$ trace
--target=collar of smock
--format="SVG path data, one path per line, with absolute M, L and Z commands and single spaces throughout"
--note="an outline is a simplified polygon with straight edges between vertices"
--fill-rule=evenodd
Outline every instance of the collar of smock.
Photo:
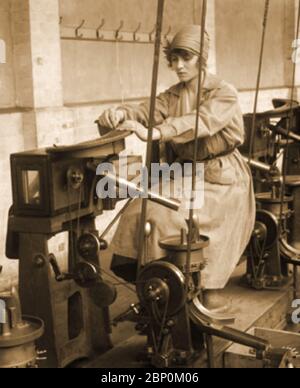
M 203 89 L 204 91 L 216 89 L 220 87 L 221 79 L 217 76 L 213 74 L 206 72 L 204 76 Z M 180 91 L 188 86 L 188 83 L 182 82 L 181 82 L 177 84 L 168 89 L 168 92 L 177 96 L 180 96 Z M 194 87 L 194 85 L 196 90 L 197 88 L 196 84 L 198 81 L 198 77 L 196 77 L 192 80 L 188 82 L 193 83 L 192 87 Z

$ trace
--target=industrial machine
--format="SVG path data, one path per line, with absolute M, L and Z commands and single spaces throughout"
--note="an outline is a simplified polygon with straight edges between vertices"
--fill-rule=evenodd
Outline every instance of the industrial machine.
M 157 367 L 192 365 L 199 352 L 206 347 L 209 366 L 214 367 L 214 355 L 211 336 L 216 336 L 256 349 L 256 357 L 262 359 L 265 367 L 284 367 L 292 365 L 291 356 L 288 349 L 273 349 L 268 342 L 229 327 L 234 321 L 233 317 L 209 311 L 203 306 L 201 298 L 201 271 L 205 266 L 204 248 L 209 244 L 209 238 L 200 234 L 195 221 L 191 232 L 192 240 L 189 245 L 187 233 L 183 230 L 180 236 L 172 236 L 160 242 L 161 247 L 168 253 L 164 259 L 148 264 L 140 270 L 136 283 L 139 304 L 133 306 L 115 320 L 116 324 L 124 319 L 135 320 L 139 332 L 147 336 L 147 349 L 144 355 L 150 364 Z M 290 130 L 290 101 L 273 100 L 275 109 L 258 115 L 256 135 L 258 139 L 250 159 L 248 154 L 250 143 L 246 143 L 242 149 L 246 160 L 252 168 L 254 176 L 257 205 L 257 220 L 247 252 L 247 273 L 245 277 L 247 284 L 256 289 L 278 289 L 288 281 L 290 262 L 296 268 L 300 263 L 300 252 L 296 247 L 299 236 L 295 230 L 299 217 L 299 203 L 295 195 L 298 185 L 298 175 L 287 176 L 281 171 L 278 156 L 281 150 L 288 152 L 287 144 L 298 142 L 299 138 L 294 127 Z M 287 170 L 297 174 L 296 166 L 298 162 L 295 156 L 289 159 Z M 292 123 L 297 123 L 299 110 L 298 104 L 293 103 Z M 147 237 L 151 232 L 146 222 L 144 247 L 147 247 Z M 245 116 L 245 125 L 252 121 L 251 116 Z M 187 266 L 187 258 L 190 253 L 190 262 Z
M 206 348 L 209 367 L 214 367 L 214 353 L 212 341 L 212 335 L 221 338 L 253 348 L 258 359 L 262 360 L 264 367 L 269 368 L 284 368 L 291 364 L 292 355 L 290 349 L 272 348 L 268 341 L 240 331 L 230 327 L 235 321 L 233 316 L 210 311 L 203 306 L 201 295 L 201 272 L 206 266 L 204 249 L 209 243 L 209 239 L 205 236 L 200 235 L 195 221 L 193 228 L 193 240 L 191 246 L 191 260 L 190 271 L 186 265 L 186 257 L 188 248 L 186 231 L 182 230 L 181 235 L 167 238 L 160 242 L 161 247 L 166 250 L 167 254 L 165 258 L 145 265 L 141 270 L 137 278 L 136 285 L 139 303 L 134 305 L 114 320 L 115 325 L 125 320 L 130 320 L 136 322 L 136 328 L 139 333 L 147 337 L 146 351 L 138 356 L 143 363 L 160 368 L 183 366 L 192 367 Z
M 113 210 L 116 200 L 101 199 L 96 195 L 97 177 L 97 164 L 114 160 L 125 147 L 124 139 L 130 133 L 114 131 L 106 133 L 99 131 L 103 136 L 98 140 L 67 147 L 54 147 L 11 155 L 13 203 L 9 216 L 7 242 L 7 257 L 20 260 L 20 297 L 24 313 L 40 317 L 45 323 L 45 333 L 38 342 L 39 348 L 47 350 L 47 358 L 41 366 L 64 367 L 76 360 L 106 351 L 111 347 L 109 309 L 116 297 L 115 287 L 102 279 L 101 250 L 106 248 L 106 243 L 95 228 L 95 218 L 105 210 Z M 210 368 L 214 366 L 212 335 L 255 348 L 256 354 L 266 367 L 289 367 L 292 356 L 289 349 L 273 349 L 267 341 L 231 328 L 233 317 L 207 310 L 202 303 L 201 272 L 206 265 L 204 251 L 210 240 L 201 234 L 191 208 L 187 233 L 183 229 L 180 236 L 171 236 L 159 243 L 168 254 L 161 260 L 146 264 L 147 240 L 152 230 L 147 223 L 147 199 L 157 201 L 175 210 L 179 207 L 177 202 L 147 191 L 148 198 L 143 198 L 140 225 L 136 287 L 139 303 L 115 319 L 115 323 L 127 319 L 135 320 L 137 330 L 147 338 L 147 349 L 144 356 L 151 365 L 156 367 L 191 366 L 205 343 Z M 249 284 L 257 289 L 282 287 L 288 275 L 288 264 L 300 265 L 300 253 L 297 247 L 299 239 L 299 224 L 295 215 L 299 210 L 299 150 L 298 145 L 300 137 L 292 124 L 298 129 L 298 103 L 291 110 L 289 102 L 276 100 L 274 104 L 276 110 L 258 115 L 255 144 L 250 135 L 242 150 L 253 169 L 258 205 L 257 220 L 249 247 L 246 279 Z M 147 171 L 151 168 L 153 129 L 155 125 L 155 104 L 162 30 L 164 1 L 158 0 L 154 60 L 149 118 L 146 163 Z M 287 146 L 291 140 L 295 144 L 287 168 L 292 177 L 287 177 L 277 168 L 278 154 L 283 147 L 287 156 Z M 143 194 L 143 188 L 108 173 L 103 176 L 119 187 L 131 188 Z M 199 118 L 202 84 L 203 44 L 201 44 L 196 118 Z M 59 253 L 66 251 L 66 246 L 58 246 L 58 252 L 54 253 L 52 240 L 62 233 L 67 233 L 67 255 Z M 31 322 L 31 342 L 41 335 L 41 323 Z M 195 122 L 193 170 L 196 166 L 198 122 Z M 206 4 L 203 0 L 201 38 L 203 42 L 205 32 Z M 266 1 L 264 24 L 266 28 L 268 5 Z M 192 194 L 195 190 L 195 174 L 192 174 Z M 253 121 L 252 115 L 245 117 L 245 124 Z M 288 234 L 289 224 L 295 229 Z M 273 119 L 279 119 L 274 126 Z
M 247 272 L 246 279 L 248 284 L 257 289 L 270 288 L 268 289 L 280 288 L 288 281 L 288 264 L 300 265 L 299 236 L 299 216 L 300 212 L 299 201 L 300 178 L 299 157 L 300 145 L 299 126 L 300 110 L 298 103 L 285 100 L 273 99 L 274 110 L 257 114 L 255 132 L 251 158 L 249 158 L 251 124 L 253 119 L 252 115 L 245 115 L 246 141 L 241 150 L 252 169 L 256 195 L 257 209 L 256 223 L 247 252 Z
M 129 132 L 117 132 L 97 140 L 66 147 L 53 147 L 46 149 L 40 149 L 11 155 L 11 170 L 13 194 L 13 204 L 9 215 L 6 254 L 9 259 L 19 259 L 19 288 L 21 304 L 24 314 L 38 317 L 45 322 L 45 332 L 38 342 L 39 349 L 47 351 L 47 358 L 39 364 L 43 367 L 64 367 L 76 360 L 90 357 L 111 348 L 110 333 L 110 323 L 108 306 L 116 299 L 115 287 L 102 279 L 99 251 L 107 247 L 105 241 L 100 240 L 95 225 L 95 217 L 105 210 L 114 208 L 115 199 L 99 199 L 96 194 L 97 176 L 91 162 L 96 164 L 113 159 L 125 148 L 125 139 Z
M 39 363 L 43 367 L 64 367 L 77 360 L 90 358 L 111 348 L 109 307 L 116 299 L 116 288 L 112 283 L 103 280 L 101 265 L 101 250 L 108 248 L 104 236 L 112 225 L 100 237 L 95 225 L 95 217 L 102 214 L 104 210 L 113 210 L 119 198 L 98 197 L 97 183 L 104 178 L 119 189 L 119 193 L 125 188 L 142 195 L 142 188 L 118 174 L 122 164 L 117 155 L 125 148 L 125 138 L 131 133 L 127 131 L 113 131 L 96 140 L 69 146 L 53 147 L 24 152 L 11 155 L 11 164 L 13 196 L 13 205 L 9 212 L 8 231 L 6 245 L 6 254 L 9 259 L 19 259 L 19 285 L 21 304 L 25 314 L 40 317 L 45 323 L 45 332 L 38 342 L 39 348 L 47 351 L 47 357 Z M 175 200 L 161 198 L 158 194 L 148 191 L 149 198 L 177 210 L 180 205 Z M 116 171 L 103 171 L 98 175 L 98 165 L 104 166 L 111 165 L 116 167 Z M 132 156 L 126 159 L 129 165 L 131 160 L 141 161 L 141 158 Z M 119 218 L 120 212 L 113 221 Z
M 0 368 L 35 368 L 37 365 L 37 360 L 43 358 L 40 352 L 37 351 L 35 341 L 39 339 L 43 334 L 44 328 L 44 322 L 38 318 L 29 316 L 22 315 L 18 293 L 15 287 L 12 287 L 8 290 L 4 290 L 0 292 L 1 309 L 0 316 Z

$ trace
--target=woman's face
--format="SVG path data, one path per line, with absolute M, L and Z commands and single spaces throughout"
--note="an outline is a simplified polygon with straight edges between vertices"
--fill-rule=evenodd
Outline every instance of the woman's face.
M 194 78 L 198 75 L 199 71 L 198 56 L 184 50 L 180 50 L 177 54 L 176 52 L 171 54 L 171 67 L 176 73 L 178 77 L 181 82 L 187 82 Z

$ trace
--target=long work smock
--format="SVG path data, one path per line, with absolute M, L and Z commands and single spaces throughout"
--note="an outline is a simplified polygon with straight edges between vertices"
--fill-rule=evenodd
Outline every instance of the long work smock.
M 203 251 L 208 264 L 202 273 L 202 285 L 207 289 L 219 289 L 225 286 L 241 257 L 250 239 L 255 221 L 255 201 L 251 173 L 247 165 L 243 160 L 237 148 L 244 140 L 244 129 L 242 113 L 239 105 L 237 92 L 233 86 L 213 75 L 207 73 L 204 78 L 199 115 L 197 160 L 204 162 L 204 205 L 194 211 L 198 218 L 201 234 L 210 237 L 210 245 Z M 157 97 L 155 113 L 155 125 L 161 132 L 161 148 L 166 151 L 168 162 L 184 162 L 193 160 L 194 134 L 196 120 L 197 78 L 187 83 L 179 83 Z M 147 220 L 151 223 L 152 231 L 147 243 L 147 262 L 153 261 L 164 257 L 166 252 L 159 247 L 159 240 L 169 236 L 179 235 L 182 228 L 186 228 L 187 210 L 184 206 L 177 213 L 160 205 L 148 201 Z M 141 199 L 135 199 L 122 216 L 113 240 L 113 252 L 117 255 L 136 260 L 138 253 L 138 234 L 141 206 Z M 127 120 L 135 120 L 147 127 L 149 123 L 149 101 L 136 106 L 122 106 Z

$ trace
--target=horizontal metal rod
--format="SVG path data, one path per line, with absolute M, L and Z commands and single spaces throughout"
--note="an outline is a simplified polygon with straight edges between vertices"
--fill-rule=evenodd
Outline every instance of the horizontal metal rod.
M 265 351 L 270 347 L 270 343 L 263 339 L 240 331 L 226 326 L 219 328 L 212 326 L 214 325 L 208 326 L 206 325 L 200 328 L 207 334 L 213 335 L 239 344 L 253 348 L 257 350 Z
M 171 199 L 163 197 L 149 190 L 145 191 L 144 188 L 138 186 L 134 183 L 127 180 L 123 178 L 117 177 L 117 176 L 109 172 L 103 175 L 114 182 L 117 186 L 125 188 L 136 192 L 142 195 L 141 196 L 145 195 L 152 201 L 160 204 L 164 206 L 173 210 L 178 211 L 181 203 L 175 199 Z
M 248 157 L 242 156 L 243 160 L 252 167 L 264 172 L 270 173 L 274 171 L 274 167 L 262 162 L 254 160 L 255 159 L 249 159 Z
M 277 133 L 289 138 L 290 139 L 294 140 L 298 142 L 300 142 L 300 136 L 291 131 L 286 130 L 286 129 L 279 127 L 275 127 L 274 129 Z

